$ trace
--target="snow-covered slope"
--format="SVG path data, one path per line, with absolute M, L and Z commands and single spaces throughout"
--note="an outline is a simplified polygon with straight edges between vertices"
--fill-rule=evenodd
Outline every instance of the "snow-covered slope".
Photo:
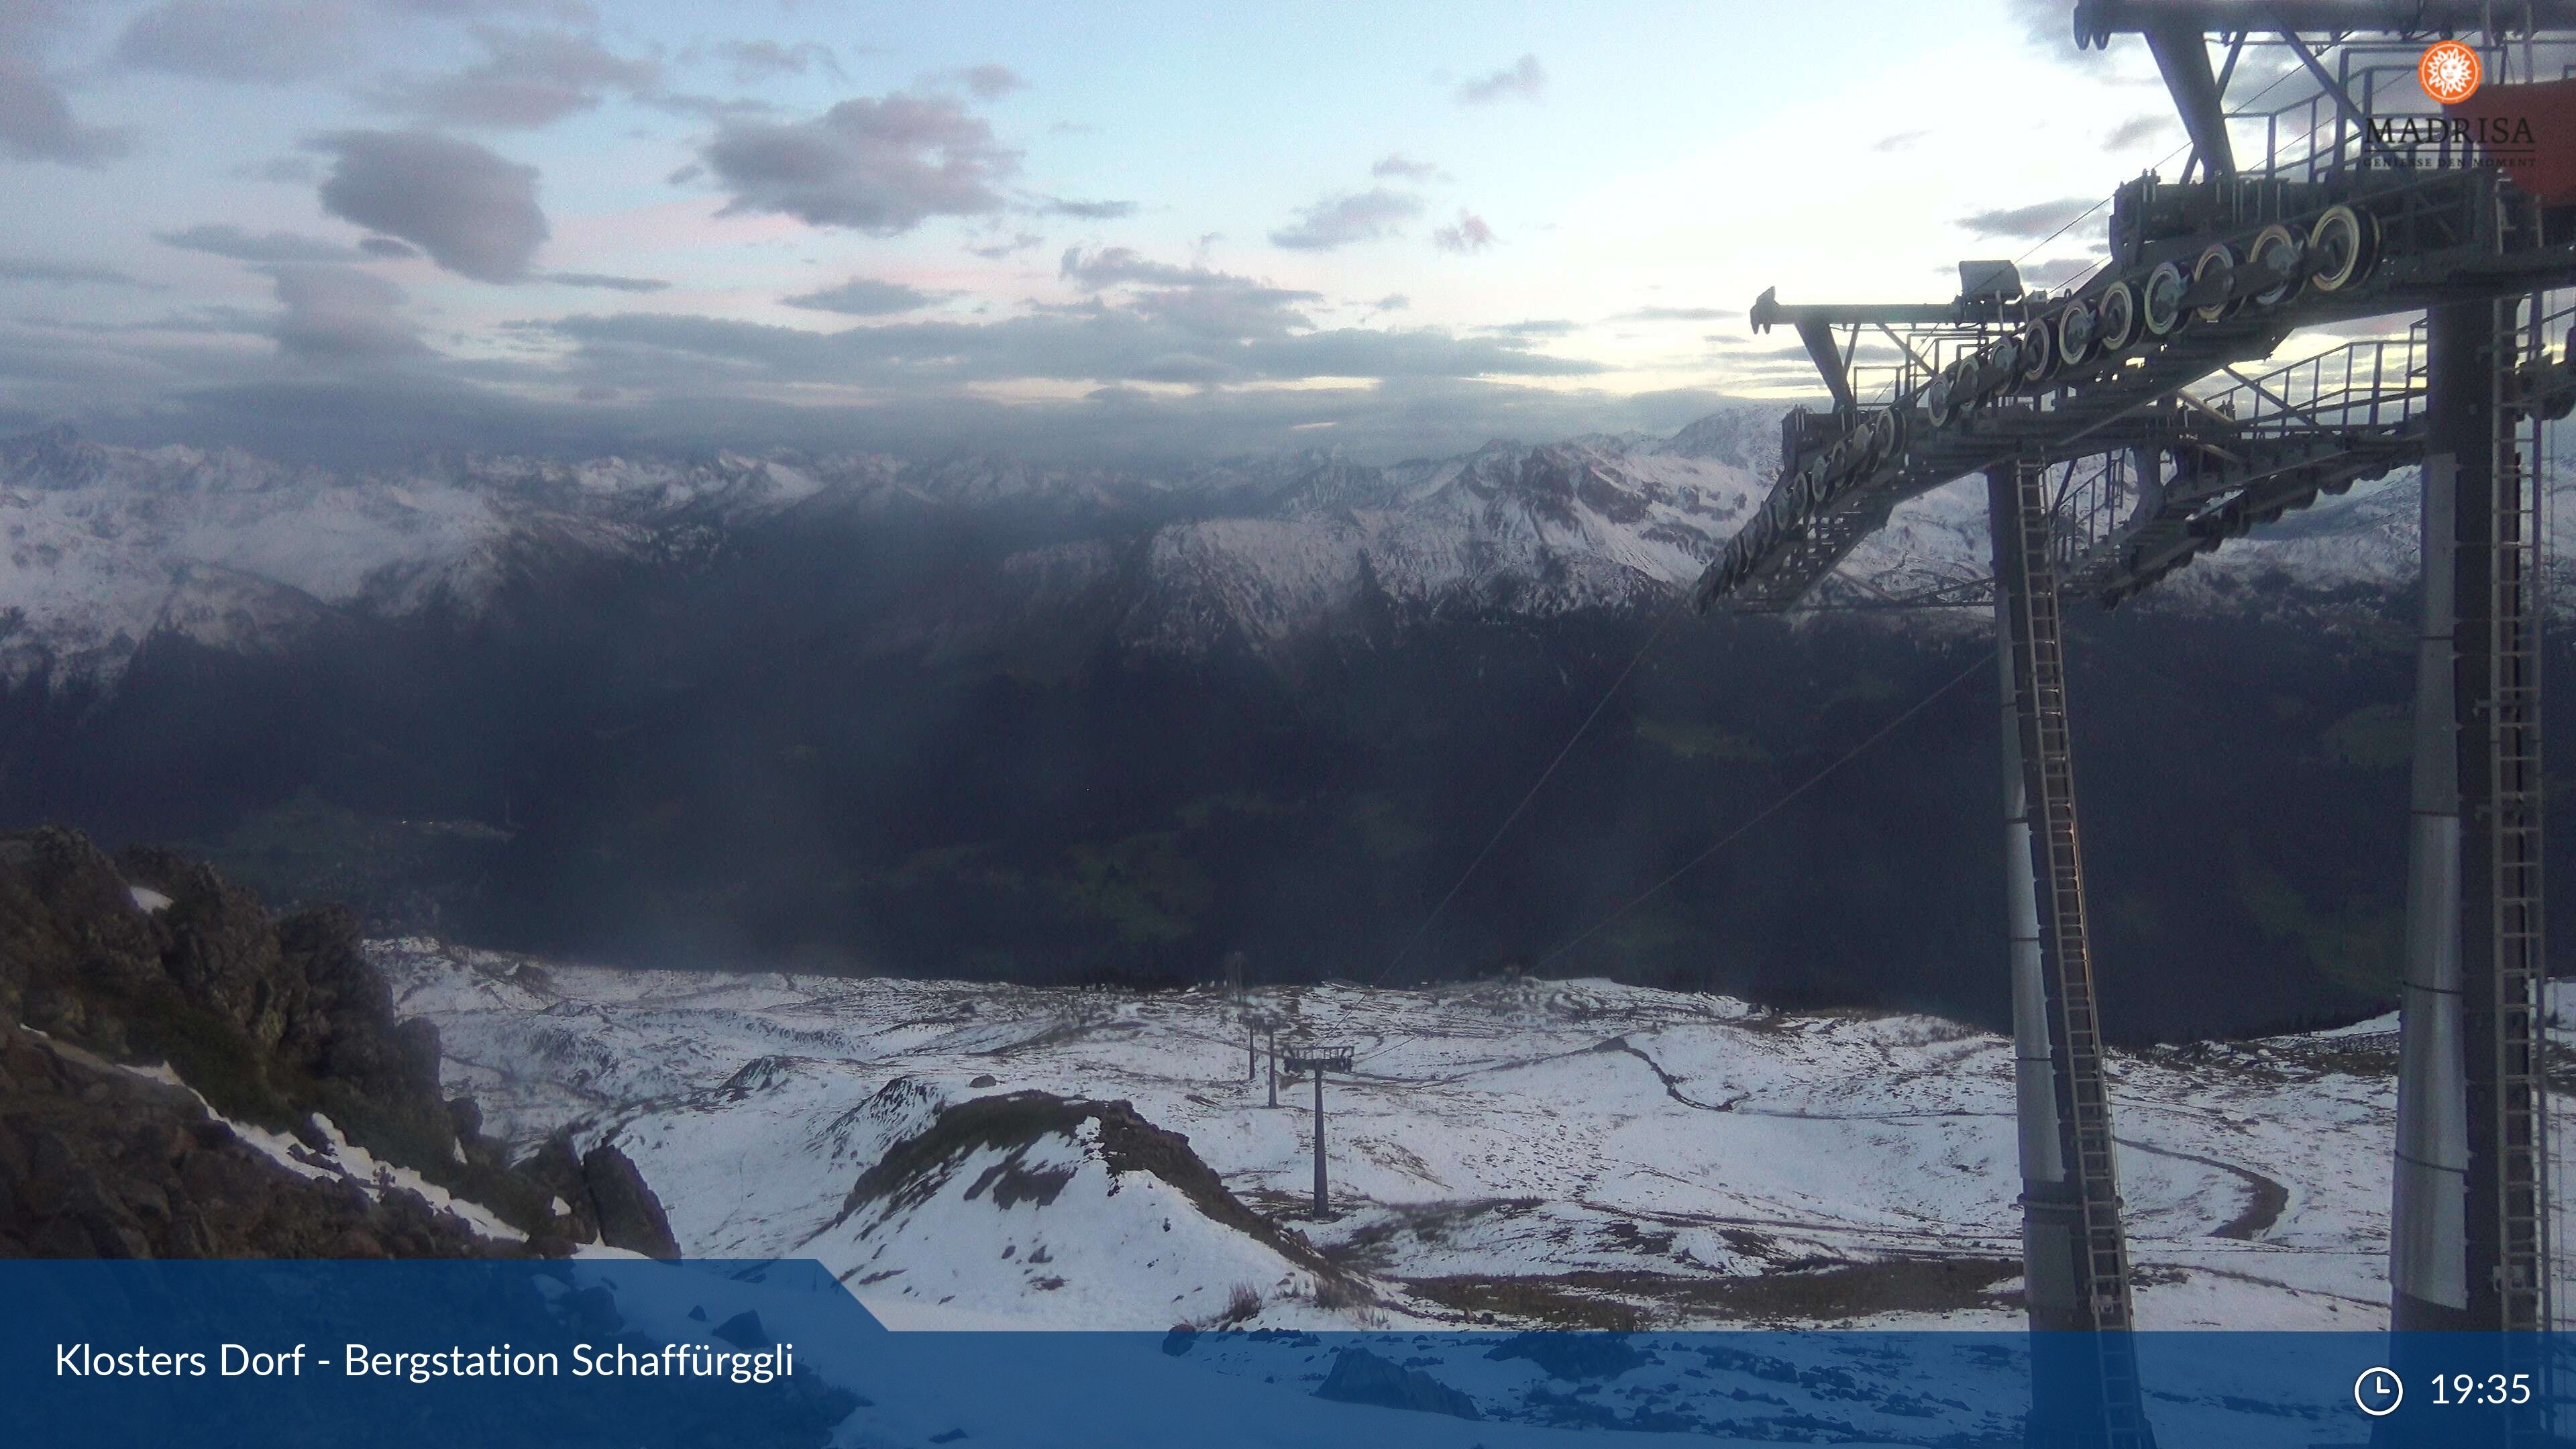
M 1159 1329 L 1178 1321 L 1696 1326 L 1823 1323 L 2013 1328 L 2019 1252 L 2008 1041 L 1931 1017 L 1772 1013 L 1727 999 L 1589 982 L 1494 984 L 1413 993 L 1324 986 L 1268 996 L 1319 1038 L 1358 1047 L 1358 1072 L 1326 1088 L 1334 1217 L 1311 1220 L 1311 1085 L 1285 1082 L 1273 1111 L 1225 1002 L 1201 994 L 1138 996 L 954 983 L 552 968 L 412 938 L 374 946 L 405 1011 L 437 1021 L 448 1053 L 446 1089 L 476 1095 L 490 1131 L 528 1143 L 561 1126 L 621 1145 L 651 1181 L 689 1253 L 819 1256 L 881 1312 L 1036 1325 Z M 2395 1034 L 2382 1020 L 2334 1033 L 2120 1056 L 2112 1068 L 2143 1324 L 2152 1327 L 2380 1328 Z M 1121 1167 L 1097 1111 L 980 1135 L 952 1125 L 934 1171 L 889 1170 L 855 1193 L 894 1144 L 929 1132 L 943 1110 L 1021 1093 L 1133 1105 L 1144 1122 L 1182 1134 L 1236 1198 L 1310 1239 L 1381 1301 L 1357 1307 L 1281 1246 L 1227 1224 L 1167 1179 Z
M 709 465 L 610 458 L 577 465 L 477 459 L 405 473 L 349 475 L 273 463 L 233 450 L 110 448 L 55 429 L 0 443 L 0 677 L 17 678 L 48 661 L 59 674 L 114 678 L 146 636 L 166 628 L 218 647 L 252 653 L 286 648 L 337 611 L 399 615 L 436 603 L 477 611 L 510 576 L 569 558 L 663 558 L 685 553 L 707 533 L 776 514 L 822 491 L 823 482 L 787 462 L 724 457 Z M 839 464 L 837 484 L 854 492 L 881 486 L 888 467 L 860 458 Z
M 1184 653 L 1231 635 L 1269 646 L 1377 596 L 1401 606 L 1502 608 L 1529 615 L 1627 606 L 1696 577 L 1715 548 L 1739 526 L 1767 486 L 1751 468 L 1646 440 L 1595 438 L 1534 448 L 1498 443 L 1463 458 L 1414 463 L 1296 490 L 1263 516 L 1222 518 L 1164 527 L 1151 541 L 1145 591 L 1121 627 L 1128 641 Z
M 1777 450 L 1777 408 L 1747 402 L 1665 437 L 1596 435 L 1539 446 L 1498 442 L 1465 456 L 1369 468 L 1332 453 L 1285 454 L 1158 473 L 1048 470 L 981 454 L 907 465 L 885 457 L 604 458 L 575 463 L 487 457 L 358 475 L 280 465 L 232 451 L 99 447 L 57 428 L 0 444 L 0 675 L 14 680 L 49 662 L 58 677 L 113 678 L 156 629 L 245 653 L 285 650 L 338 615 L 394 617 L 435 605 L 478 614 L 512 581 L 559 577 L 584 560 L 698 567 L 748 529 L 787 517 L 818 527 L 864 525 L 891 509 L 994 514 L 1020 529 L 1057 523 L 1062 543 L 1033 542 L 977 582 L 906 606 L 913 616 L 868 621 L 873 638 L 989 641 L 1070 617 L 1101 622 L 1129 647 L 1192 655 L 1232 642 L 1264 652 L 1380 605 L 1414 613 L 1459 607 L 1540 616 L 1658 601 L 1694 577 L 1767 493 Z M 2308 597 L 2401 590 L 2416 574 L 2412 470 L 2401 470 L 2200 559 L 2150 596 L 2148 607 L 2237 610 L 2283 581 Z M 1857 551 L 1827 592 L 1856 599 L 1980 577 L 1988 562 L 1983 485 L 1967 479 L 1910 502 Z M 1973 618 L 1941 612 L 1881 617 L 1895 627 L 1958 628 Z

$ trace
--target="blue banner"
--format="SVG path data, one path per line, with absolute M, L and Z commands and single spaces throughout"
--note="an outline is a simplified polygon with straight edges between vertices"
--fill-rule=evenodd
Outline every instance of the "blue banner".
M 0 1263 L 0 1438 L 13 1445 L 318 1446 L 968 1445 L 973 1446 L 1404 1446 L 1408 1449 L 1501 1449 L 1616 1433 L 1620 1445 L 1728 1442 L 2018 1446 L 2031 1404 L 2032 1336 L 2015 1332 L 1450 1332 L 890 1333 L 814 1262 L 567 1262 L 20 1261 Z M 2542 1416 L 2553 1392 L 2543 1355 L 2493 1337 L 2360 1333 L 2138 1334 L 2136 1364 L 2146 1416 L 2165 1447 L 2501 1442 L 2505 1412 Z

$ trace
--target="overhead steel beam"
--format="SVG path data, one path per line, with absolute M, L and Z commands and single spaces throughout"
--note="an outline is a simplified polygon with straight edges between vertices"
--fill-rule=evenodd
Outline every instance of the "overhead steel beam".
M 2317 55 L 2293 33 L 2285 31 L 2281 37 L 2319 86 L 2322 93 L 2333 101 L 2343 121 L 2354 128 L 2363 147 L 2388 159 L 2393 167 L 2404 170 L 2414 170 L 2413 158 L 2382 140 L 2370 124 L 2370 119 L 2351 98 L 2343 85 L 2326 69 Z
M 1753 303 L 1748 322 L 1756 332 L 1766 332 L 1778 325 L 1938 325 L 1961 323 L 1960 309 L 1953 303 L 1784 304 L 1776 300 L 1776 288 L 1766 289 Z
M 2480 32 L 2493 22 L 2500 36 L 2552 30 L 2576 30 L 2576 0 L 2520 0 L 2502 5 L 2489 0 L 2250 0 L 2079 0 L 2073 11 L 2073 33 L 2078 47 L 2102 47 L 2113 34 L 2149 34 L 2153 29 L 2186 27 L 2205 35 L 2285 30 L 2316 33 L 2374 33 L 2408 37 Z
M 1838 412 L 1849 412 L 1857 406 L 1850 381 L 1848 361 L 1833 336 L 1830 324 L 1810 318 L 1797 321 L 1797 331 L 1831 394 Z
M 2236 164 L 2225 122 L 2223 84 L 2212 70 L 2203 31 L 2188 22 L 2160 20 L 2145 27 L 2143 33 L 2180 115 L 2203 173 L 2212 179 L 2226 179 L 2236 174 Z

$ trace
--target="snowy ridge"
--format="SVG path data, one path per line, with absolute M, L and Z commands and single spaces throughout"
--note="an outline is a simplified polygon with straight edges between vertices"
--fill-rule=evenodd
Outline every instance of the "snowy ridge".
M 0 679 L 17 679 L 48 663 L 61 675 L 113 679 L 150 634 L 166 629 L 218 648 L 253 653 L 287 648 L 340 611 L 395 616 L 439 604 L 477 613 L 507 578 L 563 558 L 655 559 L 687 548 L 693 535 L 780 514 L 824 490 L 820 480 L 787 462 L 726 456 L 704 465 L 613 458 L 572 465 L 477 459 L 400 474 L 345 475 L 269 462 L 234 450 L 105 448 L 56 429 L 0 443 Z M 855 459 L 840 464 L 839 484 L 856 492 L 883 485 L 881 460 Z
M 1932 1017 L 1780 1014 L 1721 999 L 1580 980 L 1400 992 L 1329 986 L 1268 994 L 1321 1039 L 1355 1044 L 1360 1071 L 1327 1088 L 1335 1217 L 1309 1219 L 1310 1088 L 1287 1084 L 1272 1111 L 1225 1002 L 1202 993 L 1139 997 L 991 985 L 550 967 L 409 938 L 371 946 L 405 1013 L 433 1018 L 447 1047 L 446 1090 L 473 1093 L 495 1135 L 526 1144 L 561 1125 L 623 1147 L 661 1197 L 686 1253 L 821 1256 L 872 1306 L 1047 1326 L 1150 1328 L 1223 1318 L 1249 1293 L 1254 1326 L 1451 1324 L 2017 1326 L 2019 1230 L 2008 1041 Z M 2385 1326 L 2384 1242 L 2393 1105 L 2393 1022 L 2336 1032 L 2118 1056 L 2111 1066 L 2143 1326 L 2372 1329 Z M 852 1191 L 889 1150 L 955 1105 L 1029 1092 L 1095 1102 L 1130 1101 L 1144 1121 L 1181 1134 L 1233 1194 L 1368 1283 L 1381 1303 L 1328 1307 L 1311 1271 L 1136 1173 L 1111 1170 L 1097 1124 L 972 1145 L 893 1196 Z
M 287 1172 L 309 1180 L 348 1185 L 376 1200 L 397 1192 L 415 1197 L 434 1213 L 451 1218 L 477 1236 L 496 1242 L 526 1243 L 528 1234 L 507 1224 L 482 1205 L 458 1197 L 407 1167 L 383 1161 L 347 1138 L 327 1115 L 315 1112 L 305 1119 L 310 1138 L 280 1132 L 221 1114 L 165 1062 L 144 1067 L 111 1060 L 56 1040 L 47 1033 L 24 1025 L 20 1029 L 46 1043 L 49 1049 L 94 1068 L 117 1071 L 183 1094 L 208 1120 L 221 1125 L 247 1146 Z M 639 1256 L 593 1244 L 579 1251 L 582 1256 Z M 137 888 L 137 905 L 150 910 L 140 897 L 159 895 Z
M 394 472 L 341 474 L 223 451 L 99 447 L 58 428 L 0 444 L 0 679 L 22 679 L 39 668 L 111 681 L 157 629 L 247 654 L 288 649 L 338 617 L 395 618 L 438 607 L 478 616 L 514 581 L 553 578 L 584 561 L 695 568 L 744 531 L 777 520 L 869 520 L 888 510 L 1006 511 L 1014 521 L 1058 520 L 1077 541 L 1038 546 L 1000 563 L 996 584 L 923 604 L 937 616 L 880 622 L 902 639 L 962 637 L 1068 617 L 1103 620 L 1130 646 L 1192 655 L 1235 641 L 1261 652 L 1335 625 L 1359 608 L 1502 610 L 1526 616 L 1636 608 L 1690 582 L 1768 493 L 1777 450 L 1777 409 L 1744 403 L 1666 437 L 1596 435 L 1540 446 L 1498 442 L 1461 457 L 1369 467 L 1332 453 L 1294 453 L 1154 474 L 1052 470 L 979 454 L 914 465 L 872 455 L 542 460 L 473 457 Z M 2411 468 L 2286 518 L 2195 562 L 2146 597 L 2143 607 L 2228 611 L 2314 600 L 2403 590 L 2417 574 Z M 1905 504 L 1824 587 L 1827 600 L 1859 600 L 1981 577 L 1989 566 L 1982 483 L 1965 479 Z M 1967 613 L 1877 615 L 1892 628 L 1957 628 Z

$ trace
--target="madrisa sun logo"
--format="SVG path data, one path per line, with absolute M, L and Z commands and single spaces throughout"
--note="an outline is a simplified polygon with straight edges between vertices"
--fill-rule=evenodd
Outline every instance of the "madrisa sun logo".
M 2476 51 L 2461 42 L 2445 40 L 2428 47 L 2419 60 L 2419 82 L 2432 99 L 2443 105 L 2455 105 L 2467 100 L 2476 93 L 2482 82 L 2482 62 Z

